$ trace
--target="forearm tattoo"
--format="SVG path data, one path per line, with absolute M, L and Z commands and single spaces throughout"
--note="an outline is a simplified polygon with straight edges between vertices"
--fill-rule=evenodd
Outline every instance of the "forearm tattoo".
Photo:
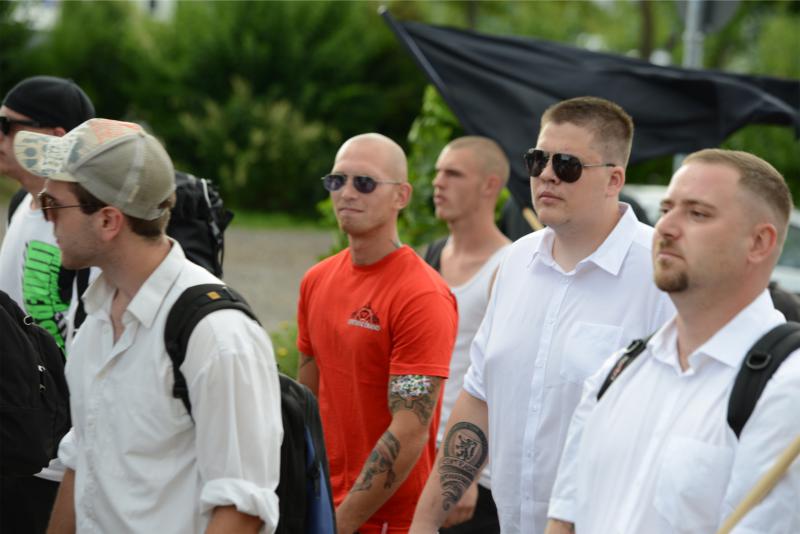
M 393 414 L 402 409 L 413 411 L 417 416 L 421 424 L 427 426 L 436 405 L 439 386 L 442 378 L 420 375 L 399 375 L 391 377 L 389 386 L 388 397 L 389 411 Z
M 396 474 L 394 471 L 394 464 L 399 454 L 400 448 L 400 442 L 388 429 L 381 437 L 370 454 L 363 468 L 359 478 L 349 492 L 364 491 L 371 489 L 374 477 L 382 473 L 386 473 L 386 478 L 384 484 L 384 489 L 390 489 L 396 480 Z
M 478 471 L 486 459 L 488 451 L 488 443 L 485 433 L 477 426 L 468 422 L 460 422 L 453 425 L 445 439 L 443 446 L 444 448 L 438 471 L 440 475 L 443 500 L 443 510 L 448 511 L 452 505 L 458 502 L 466 490 L 476 478 Z

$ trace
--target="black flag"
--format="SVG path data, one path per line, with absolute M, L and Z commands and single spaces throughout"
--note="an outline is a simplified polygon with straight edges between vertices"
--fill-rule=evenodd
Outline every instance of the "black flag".
M 631 164 L 659 156 L 691 152 L 699 149 L 718 146 L 728 136 L 745 125 L 754 123 L 793 126 L 800 137 L 800 81 L 732 74 L 716 71 L 657 66 L 646 61 L 618 55 L 593 52 L 548 41 L 529 38 L 491 36 L 473 32 L 410 22 L 398 22 L 385 10 L 384 18 L 435 86 L 468 133 L 493 138 L 504 148 L 512 163 L 511 193 L 521 205 L 531 205 L 529 186 L 521 155 L 537 141 L 540 114 L 549 106 L 561 100 L 579 96 L 599 96 L 618 103 L 633 117 L 635 128 Z

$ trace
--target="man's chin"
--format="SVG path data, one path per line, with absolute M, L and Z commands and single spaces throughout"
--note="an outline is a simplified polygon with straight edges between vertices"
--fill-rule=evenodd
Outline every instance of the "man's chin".
M 688 289 L 688 276 L 684 272 L 672 274 L 660 273 L 656 272 L 654 278 L 655 285 L 662 291 L 669 293 L 677 293 L 685 291 Z

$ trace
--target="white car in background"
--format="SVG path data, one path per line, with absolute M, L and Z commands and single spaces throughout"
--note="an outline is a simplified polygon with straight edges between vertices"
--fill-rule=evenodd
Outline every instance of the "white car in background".
M 773 272 L 772 278 L 782 287 L 792 292 L 800 294 L 800 210 L 793 209 L 790 217 L 788 233 L 782 254 Z M 646 213 L 650 224 L 654 224 L 660 216 L 660 203 L 666 193 L 666 186 L 629 184 L 624 186 L 623 192 L 634 199 Z

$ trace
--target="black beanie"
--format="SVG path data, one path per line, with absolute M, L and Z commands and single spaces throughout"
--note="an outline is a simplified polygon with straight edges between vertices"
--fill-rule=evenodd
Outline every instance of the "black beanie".
M 22 81 L 12 88 L 3 100 L 3 105 L 16 112 L 24 115 L 46 127 L 61 127 L 68 131 L 88 120 L 95 117 L 95 112 L 92 102 L 80 87 L 71 80 L 49 76 L 35 76 Z

